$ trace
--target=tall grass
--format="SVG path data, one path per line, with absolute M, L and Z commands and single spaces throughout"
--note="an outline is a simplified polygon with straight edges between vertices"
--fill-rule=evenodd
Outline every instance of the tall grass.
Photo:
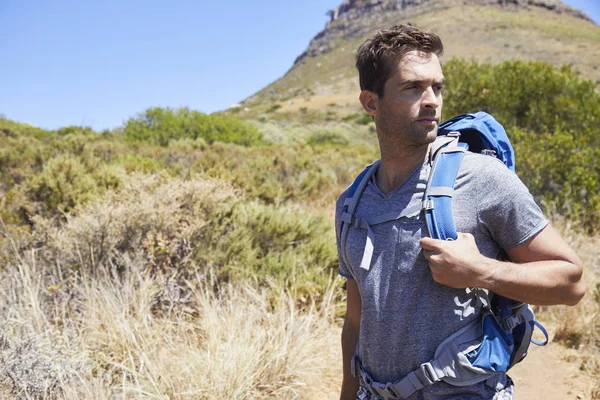
M 562 236 L 578 254 L 584 263 L 584 274 L 583 278 L 587 284 L 588 290 L 582 301 L 573 307 L 563 306 L 539 307 L 538 317 L 551 325 L 551 340 L 559 342 L 569 348 L 578 350 L 575 357 L 581 370 L 590 373 L 595 377 L 600 377 L 600 235 L 591 236 L 583 234 L 572 226 L 569 222 L 561 218 L 556 217 L 553 222 Z
M 149 275 L 144 260 L 130 259 L 123 273 L 115 266 L 102 268 L 92 280 L 82 276 L 66 277 L 57 265 L 38 263 L 36 252 L 32 251 L 18 256 L 18 262 L 7 269 L 0 284 L 0 307 L 6 315 L 0 326 L 0 393 L 1 397 L 30 398 L 101 399 L 119 396 L 130 398 L 249 399 L 278 398 L 320 399 L 337 389 L 339 371 L 331 366 L 337 361 L 338 339 L 332 328 L 334 292 L 339 285 L 335 280 L 331 282 L 321 301 L 299 309 L 295 298 L 284 292 L 275 293 L 267 288 L 261 289 L 251 282 L 218 284 L 212 275 L 194 275 L 181 286 L 164 275 Z M 157 302 L 170 301 L 170 308 L 159 308 Z
M 1 225 L 0 256 L 4 268 L 0 285 L 0 398 L 108 398 L 120 396 L 128 398 L 250 399 L 277 398 L 310 399 L 334 398 L 340 378 L 339 327 L 335 319 L 343 305 L 340 279 L 335 277 L 335 249 L 331 220 L 290 206 L 279 207 L 250 201 L 238 190 L 220 180 L 197 176 L 187 180 L 164 175 L 124 175 L 121 185 L 90 202 L 78 205 L 61 221 L 42 216 L 33 217 L 34 226 L 31 232 Z M 552 339 L 579 350 L 577 361 L 584 371 L 600 374 L 599 331 L 600 300 L 599 283 L 600 237 L 581 234 L 557 218 L 562 234 L 584 259 L 590 292 L 577 307 L 545 307 L 538 310 L 539 318 L 552 324 Z

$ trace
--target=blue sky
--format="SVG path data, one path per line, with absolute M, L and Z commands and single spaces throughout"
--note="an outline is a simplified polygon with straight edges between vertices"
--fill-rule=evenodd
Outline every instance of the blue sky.
M 340 4 L 342 0 L 264 0 L 260 1 L 228 0 L 178 0 L 170 2 L 153 0 L 126 0 L 80 1 L 71 0 L 38 1 L 0 0 L 0 113 L 11 119 L 51 129 L 69 125 L 86 125 L 98 130 L 117 127 L 127 119 L 151 106 L 190 107 L 207 113 L 222 109 L 249 96 L 284 74 L 316 33 L 323 29 L 327 20 L 326 11 Z M 596 0 L 567 0 L 570 4 L 587 12 L 596 22 L 600 24 L 600 3 Z

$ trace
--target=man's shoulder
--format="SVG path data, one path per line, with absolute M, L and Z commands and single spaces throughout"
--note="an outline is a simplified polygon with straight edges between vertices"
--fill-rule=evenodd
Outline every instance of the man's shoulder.
M 349 186 L 341 193 L 336 202 L 336 209 L 340 210 L 343 206 L 345 201 L 348 197 L 351 191 L 356 189 L 356 187 L 353 190 L 353 185 L 354 186 L 358 185 L 363 172 L 368 168 L 372 167 L 373 163 L 366 166 L 365 167 L 362 171 L 362 172 L 357 173 L 349 184 Z
M 463 160 L 463 166 L 477 171 L 496 169 L 510 171 L 503 163 L 502 161 L 497 158 L 493 156 L 477 153 L 466 151 Z
M 497 185 L 507 180 L 518 180 L 517 175 L 513 172 L 497 158 L 489 155 L 469 152 L 467 151 L 464 157 L 459 170 L 459 174 L 464 179 L 475 181 L 479 184 L 496 182 Z
M 336 201 L 336 210 L 340 211 L 343 206 L 345 201 L 348 197 L 349 191 L 350 191 L 350 187 L 347 187 L 339 196 Z

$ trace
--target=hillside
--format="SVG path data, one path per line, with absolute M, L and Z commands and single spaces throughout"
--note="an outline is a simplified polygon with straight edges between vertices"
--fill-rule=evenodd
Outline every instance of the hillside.
M 568 64 L 583 77 L 600 84 L 600 28 L 583 13 L 555 0 L 529 0 L 499 1 L 473 0 L 466 1 L 446 0 L 413 0 L 377 1 L 345 0 L 337 10 L 331 11 L 331 20 L 324 29 L 314 37 L 306 51 L 298 57 L 291 69 L 282 77 L 242 102 L 243 112 L 237 112 L 239 118 L 258 118 L 267 111 L 275 111 L 288 117 L 302 109 L 321 109 L 327 106 L 335 107 L 338 114 L 345 115 L 358 111 L 358 81 L 354 67 L 355 50 L 364 38 L 379 28 L 384 28 L 403 21 L 409 21 L 414 25 L 435 31 L 445 42 L 444 60 L 455 58 L 473 59 L 479 62 L 496 63 L 511 59 L 534 60 L 547 62 L 556 66 Z

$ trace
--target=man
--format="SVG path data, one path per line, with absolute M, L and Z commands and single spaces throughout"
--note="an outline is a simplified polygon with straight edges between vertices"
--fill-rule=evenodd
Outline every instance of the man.
M 375 238 L 373 253 L 367 268 L 361 268 L 367 231 L 351 226 L 344 250 L 340 245 L 341 214 L 347 191 L 337 201 L 336 223 L 341 275 L 347 278 L 347 311 L 342 334 L 343 372 L 342 399 L 378 399 L 351 372 L 351 361 L 359 341 L 358 354 L 362 367 L 377 383 L 397 382 L 422 364 L 431 360 L 439 343 L 478 317 L 481 306 L 466 288 L 479 287 L 516 300 L 539 305 L 562 304 L 574 305 L 584 296 L 585 286 L 581 279 L 582 267 L 579 258 L 550 225 L 519 178 L 499 162 L 486 155 L 466 153 L 456 180 L 453 202 L 453 212 L 459 237 L 456 241 L 442 241 L 429 238 L 422 214 L 372 226 Z M 435 140 L 441 116 L 444 78 L 440 61 L 444 46 L 438 36 L 406 24 L 376 32 L 358 48 L 356 63 L 361 84 L 360 103 L 375 120 L 381 155 L 380 164 L 361 196 L 356 215 L 367 220 L 421 203 L 431 167 L 428 156 L 430 144 Z M 438 382 L 417 392 L 409 399 L 513 399 L 513 382 L 506 376 L 493 387 L 483 382 L 465 388 Z M 512 262 L 497 261 L 506 253 Z

